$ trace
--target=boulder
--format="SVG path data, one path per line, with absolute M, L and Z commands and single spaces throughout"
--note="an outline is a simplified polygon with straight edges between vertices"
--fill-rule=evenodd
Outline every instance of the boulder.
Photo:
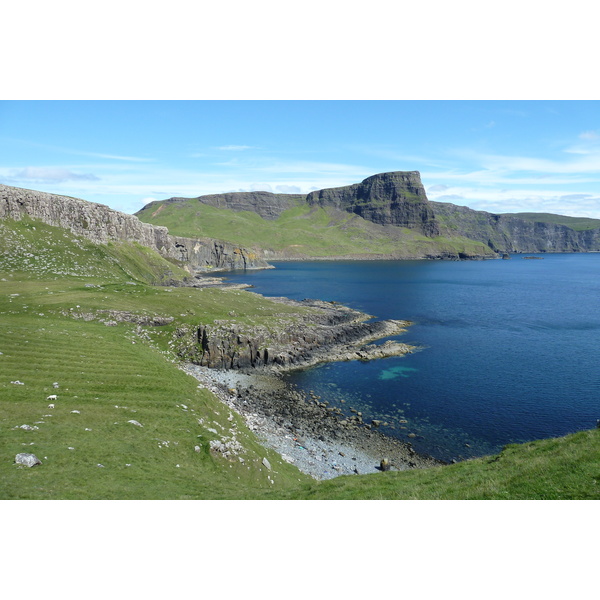
M 15 463 L 23 465 L 28 467 L 32 467 L 36 465 L 41 465 L 42 463 L 34 454 L 28 453 L 18 453 L 15 458 Z

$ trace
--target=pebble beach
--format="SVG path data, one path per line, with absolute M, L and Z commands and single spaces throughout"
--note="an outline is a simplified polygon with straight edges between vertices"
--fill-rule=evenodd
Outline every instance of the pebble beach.
M 292 390 L 276 375 L 268 372 L 246 373 L 238 371 L 214 369 L 187 364 L 182 369 L 197 379 L 200 385 L 210 390 L 225 404 L 243 417 L 247 425 L 257 436 L 263 445 L 276 451 L 288 462 L 295 465 L 302 472 L 318 480 L 330 479 L 342 475 L 364 474 L 381 472 L 381 460 L 388 459 L 391 470 L 403 470 L 436 466 L 442 463 L 430 457 L 418 455 L 410 445 L 365 427 L 347 428 L 336 426 L 335 420 L 318 405 L 296 390 Z

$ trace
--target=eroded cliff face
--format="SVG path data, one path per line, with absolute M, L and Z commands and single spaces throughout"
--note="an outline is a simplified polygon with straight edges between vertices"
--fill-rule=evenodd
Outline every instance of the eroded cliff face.
M 284 298 L 271 298 L 270 300 L 312 311 L 308 314 L 299 313 L 292 319 L 285 317 L 274 319 L 270 326 L 244 326 L 235 321 L 217 321 L 213 324 L 179 329 L 175 334 L 174 347 L 180 357 L 195 364 L 212 368 L 245 370 L 267 367 L 276 370 L 286 370 L 306 367 L 334 360 L 367 360 L 410 353 L 415 349 L 405 344 L 390 341 L 380 345 L 371 345 L 372 341 L 404 332 L 409 323 L 395 320 L 373 321 L 371 316 L 341 305 L 315 300 L 294 301 Z
M 421 181 L 419 171 L 410 172 L 393 172 L 374 175 L 354 185 L 311 192 L 307 197 L 308 204 L 326 207 L 333 207 L 357 214 L 365 219 L 381 225 L 392 225 L 416 230 L 429 237 L 439 236 L 439 229 Z
M 264 268 L 269 266 L 264 260 L 251 251 L 234 245 L 208 238 L 191 239 L 169 235 L 167 227 L 155 226 L 141 222 L 137 217 L 116 211 L 106 206 L 75 198 L 7 186 L 0 184 L 0 218 L 19 220 L 25 216 L 42 221 L 47 224 L 68 229 L 76 235 L 80 235 L 98 244 L 114 241 L 134 242 L 157 251 L 162 257 L 175 261 L 192 274 L 209 270 L 222 270 L 252 268 Z
M 285 211 L 301 203 L 305 202 L 306 196 L 301 194 L 278 194 L 262 191 L 255 192 L 233 192 L 229 193 L 205 195 L 194 198 L 199 202 L 216 208 L 237 211 L 248 211 L 257 213 L 260 217 L 266 220 L 275 220 Z M 143 210 L 151 210 L 155 205 L 159 210 L 161 205 L 189 201 L 189 198 L 174 197 L 162 202 L 155 201 L 145 206 Z
M 600 251 L 600 230 L 576 231 L 566 226 L 525 220 L 514 217 L 473 210 L 469 208 L 441 202 L 430 202 L 443 235 L 452 236 L 459 235 L 485 243 L 497 252 L 533 253 L 542 252 L 577 252 Z

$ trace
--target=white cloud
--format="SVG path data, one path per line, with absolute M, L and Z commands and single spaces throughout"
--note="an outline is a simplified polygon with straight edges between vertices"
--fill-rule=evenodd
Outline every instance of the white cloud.
M 587 130 L 589 131 L 582 132 L 578 137 L 583 140 L 596 140 L 600 139 L 600 135 L 598 131 L 592 130 Z
M 291 185 L 277 185 L 275 188 L 276 191 L 280 193 L 299 194 L 301 193 L 301 189 L 299 186 Z
M 217 149 L 219 150 L 230 151 L 243 151 L 252 149 L 256 149 L 256 147 L 244 145 L 227 145 L 223 146 L 219 146 Z
M 88 173 L 75 173 L 65 168 L 47 167 L 30 167 L 32 166 L 17 170 L 12 170 L 10 178 L 15 181 L 26 181 L 38 183 L 56 183 L 68 181 L 98 181 L 101 179 L 95 175 Z
M 252 183 L 250 187 L 251 192 L 252 191 L 264 191 L 273 193 L 272 192 L 272 188 L 269 184 L 265 183 Z

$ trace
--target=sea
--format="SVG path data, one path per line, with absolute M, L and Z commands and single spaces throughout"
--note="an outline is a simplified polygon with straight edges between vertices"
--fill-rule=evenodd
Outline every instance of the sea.
M 283 296 L 298 300 L 309 298 L 339 302 L 380 319 L 404 319 L 413 323 L 404 334 L 391 338 L 419 347 L 414 354 L 366 362 L 354 361 L 329 363 L 285 375 L 287 382 L 303 390 L 313 392 L 351 416 L 350 408 L 362 412 L 364 421 L 382 420 L 381 432 L 412 443 L 415 450 L 447 462 L 497 453 L 506 445 L 559 436 L 595 427 L 600 415 L 600 253 L 514 255 L 508 260 L 460 261 L 415 260 L 385 261 L 333 261 L 273 262 L 275 269 L 227 273 L 227 281 L 252 284 L 252 290 L 266 296 Z

